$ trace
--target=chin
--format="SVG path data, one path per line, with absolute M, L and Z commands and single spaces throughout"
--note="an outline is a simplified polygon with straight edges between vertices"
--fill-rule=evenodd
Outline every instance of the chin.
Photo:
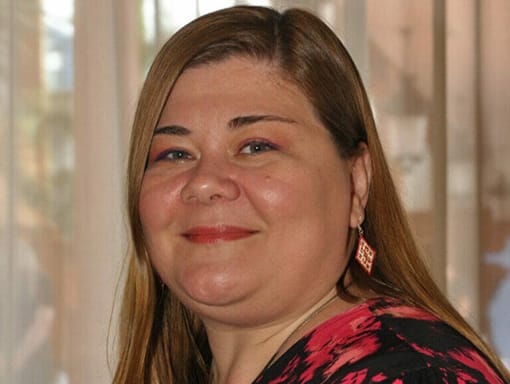
M 189 303 L 190 306 L 198 305 L 201 306 L 212 306 L 221 307 L 236 303 L 246 296 L 247 290 L 246 281 L 239 277 L 239 274 L 227 273 L 225 271 L 219 272 L 209 271 L 200 271 L 194 270 L 184 274 L 179 285 L 179 291 L 183 294 L 182 300 L 185 304 Z

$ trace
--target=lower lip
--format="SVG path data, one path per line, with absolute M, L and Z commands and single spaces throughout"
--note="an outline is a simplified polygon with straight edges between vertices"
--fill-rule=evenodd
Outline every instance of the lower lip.
M 254 234 L 254 232 L 248 231 L 227 231 L 223 232 L 219 231 L 220 232 L 200 232 L 189 234 L 185 234 L 184 237 L 188 240 L 194 243 L 201 244 L 209 244 L 226 241 L 232 241 L 242 239 L 250 236 Z

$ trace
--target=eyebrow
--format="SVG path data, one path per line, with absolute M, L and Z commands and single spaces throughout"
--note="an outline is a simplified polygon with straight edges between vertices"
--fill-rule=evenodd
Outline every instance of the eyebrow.
M 233 130 L 257 123 L 262 121 L 267 122 L 275 121 L 280 122 L 291 124 L 295 124 L 297 122 L 292 119 L 280 116 L 274 115 L 249 115 L 245 116 L 241 116 L 231 119 L 228 123 L 228 128 Z M 154 130 L 154 136 L 159 135 L 172 135 L 183 136 L 191 134 L 191 132 L 188 128 L 178 125 L 171 125 L 158 127 Z
M 192 132 L 189 129 L 182 126 L 176 125 L 172 125 L 168 126 L 164 126 L 158 127 L 154 130 L 154 136 L 163 134 L 168 135 L 172 135 L 183 136 L 188 135 Z
M 242 116 L 234 118 L 228 122 L 228 127 L 231 129 L 236 129 L 263 121 L 273 121 L 282 122 L 295 125 L 296 121 L 292 119 L 280 116 L 274 115 L 249 115 L 247 116 Z

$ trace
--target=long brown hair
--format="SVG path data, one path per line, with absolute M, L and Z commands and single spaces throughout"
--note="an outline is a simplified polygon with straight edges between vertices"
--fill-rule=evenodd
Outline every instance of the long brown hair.
M 174 34 L 161 49 L 153 63 L 141 92 L 132 131 L 128 173 L 128 207 L 132 244 L 129 256 L 120 317 L 118 355 L 114 384 L 137 383 L 207 383 L 211 360 L 211 354 L 203 326 L 197 317 L 186 309 L 171 293 L 161 285 L 147 255 L 138 208 L 140 191 L 152 135 L 168 97 L 180 74 L 188 67 L 217 62 L 236 55 L 272 62 L 285 79 L 297 85 L 307 96 L 324 126 L 329 130 L 341 156 L 347 158 L 357 155 L 361 143 L 366 143 L 372 159 L 372 181 L 364 225 L 365 237 L 377 249 L 378 257 L 371 276 L 365 275 L 355 263 L 349 262 L 348 269 L 356 288 L 379 295 L 398 297 L 433 312 L 473 342 L 504 375 L 509 375 L 496 356 L 455 310 L 436 286 L 420 256 L 389 171 L 376 130 L 368 98 L 352 59 L 334 32 L 315 16 L 303 10 L 291 9 L 281 13 L 268 8 L 241 6 L 218 11 L 196 19 Z M 340 278 L 339 288 L 346 297 L 353 296 Z

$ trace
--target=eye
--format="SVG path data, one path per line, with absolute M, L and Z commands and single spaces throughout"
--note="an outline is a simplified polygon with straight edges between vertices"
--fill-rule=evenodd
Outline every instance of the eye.
M 254 140 L 247 143 L 242 146 L 239 152 L 242 154 L 256 154 L 269 151 L 276 150 L 277 146 L 273 144 L 266 141 L 260 140 Z
M 177 149 L 169 149 L 165 151 L 164 151 L 157 156 L 155 160 L 158 161 L 169 161 L 174 162 L 193 159 L 193 157 L 191 154 L 183 150 Z

